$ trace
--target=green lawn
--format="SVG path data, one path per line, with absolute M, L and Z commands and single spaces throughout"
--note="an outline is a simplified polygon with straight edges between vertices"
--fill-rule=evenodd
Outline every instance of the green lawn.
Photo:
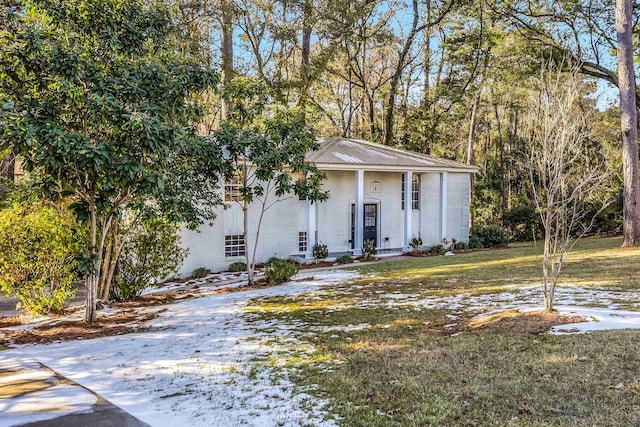
M 474 327 L 470 319 L 488 308 L 470 307 L 468 300 L 458 300 L 456 296 L 477 297 L 490 302 L 492 298 L 539 282 L 540 245 L 518 244 L 509 249 L 476 252 L 447 257 L 430 257 L 356 267 L 364 276 L 352 283 L 335 286 L 316 293 L 256 300 L 250 308 L 249 319 L 277 321 L 279 325 L 293 325 L 294 349 L 271 363 L 288 368 L 290 377 L 302 388 L 330 401 L 332 412 L 339 415 L 343 426 L 572 425 L 579 426 L 640 425 L 640 332 L 635 330 L 595 332 L 583 335 L 557 336 L 539 332 L 546 328 L 531 327 L 532 318 L 511 313 L 503 319 L 499 315 L 482 327 Z M 632 298 L 640 288 L 640 249 L 620 249 L 620 238 L 584 239 L 575 248 L 567 263 L 562 285 L 616 289 Z M 436 301 L 440 298 L 448 304 L 425 306 L 422 301 Z

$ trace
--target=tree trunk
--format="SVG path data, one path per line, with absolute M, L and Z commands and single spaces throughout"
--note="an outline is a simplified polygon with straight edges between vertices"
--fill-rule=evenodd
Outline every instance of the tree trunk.
M 471 165 L 475 165 L 475 140 L 477 125 L 477 118 L 481 100 L 482 98 L 483 87 L 489 61 L 487 52 L 485 57 L 478 87 L 474 100 L 472 108 L 469 129 L 469 135 L 467 143 L 467 164 Z M 474 174 L 469 174 L 469 188 L 468 192 L 469 202 L 470 204 L 473 197 Z M 470 211 L 469 220 L 469 230 L 473 227 L 474 222 L 473 211 Z
M 494 104 L 494 112 L 496 120 L 498 137 L 498 145 L 497 143 L 499 169 L 500 175 L 500 192 L 501 196 L 500 213 L 500 225 L 503 225 L 504 221 L 504 216 L 506 209 L 506 194 L 505 190 L 506 186 L 505 179 L 504 154 L 504 141 L 502 127 L 501 118 L 499 113 L 498 104 Z
M 476 94 L 473 105 L 471 115 L 467 148 L 467 164 L 474 165 L 476 160 L 474 158 L 475 154 L 474 145 L 478 112 L 481 99 L 482 87 L 481 85 Z M 469 202 L 470 204 L 473 197 L 474 173 L 469 174 L 469 183 L 468 194 Z M 473 214 L 473 209 L 469 213 L 469 229 L 473 228 L 474 221 Z
M 105 264 L 106 267 L 103 271 L 103 285 L 100 297 L 103 300 L 108 301 L 115 271 L 122 248 L 122 243 L 118 240 L 119 226 L 119 220 L 116 218 L 114 222 L 112 234 L 113 234 L 112 241 L 112 252 L 110 256 L 110 262 Z
M 425 49 L 424 54 L 423 79 L 423 90 L 421 106 L 425 108 L 428 104 L 430 88 L 430 83 L 431 55 L 432 53 L 430 45 L 432 33 L 432 29 L 429 24 L 431 19 L 431 0 L 426 0 L 425 5 L 426 6 L 424 23 L 426 27 L 424 34 Z
M 633 28 L 632 13 L 633 2 L 629 0 L 615 0 L 615 16 L 618 46 L 617 56 L 618 62 L 618 73 L 620 97 L 622 144 L 622 151 L 624 186 L 623 230 L 624 234 L 624 240 L 622 246 L 640 246 L 640 169 L 638 155 L 638 121 L 636 105 L 636 86 L 633 62 L 633 47 L 632 32 Z
M 312 30 L 311 22 L 312 4 L 312 0 L 304 0 L 303 10 L 302 51 L 302 59 L 303 73 L 306 67 L 309 63 L 310 51 L 311 38 Z
M 221 48 L 222 70 L 221 82 L 223 89 L 226 88 L 231 80 L 233 72 L 233 30 L 232 21 L 234 5 L 232 0 L 223 0 L 221 7 L 222 16 L 221 23 L 221 40 L 222 44 Z M 223 98 L 222 105 L 222 120 L 226 119 L 231 108 L 231 104 L 229 100 Z
M 550 286 L 549 279 L 549 266 L 552 261 L 551 258 L 551 226 L 549 219 L 546 217 L 545 228 L 545 239 L 543 257 L 543 264 L 542 268 L 543 272 L 543 290 L 545 311 L 549 312 L 553 310 L 553 297 Z
M 245 246 L 245 255 L 247 267 L 248 279 L 248 284 L 251 285 L 255 283 L 254 272 L 254 266 L 252 262 L 248 248 L 248 207 L 246 202 L 243 202 L 243 226 Z
M 113 239 L 110 239 L 105 249 L 102 264 L 100 271 L 103 272 L 107 272 L 111 263 L 111 257 L 114 250 Z M 102 300 L 106 300 L 104 290 L 106 286 L 107 274 L 101 274 L 98 287 L 98 298 Z
M 113 280 L 119 257 L 122 249 L 122 245 L 116 244 L 114 248 L 114 252 L 112 256 L 110 264 L 108 269 L 105 273 L 106 276 L 104 290 L 102 298 L 104 300 L 109 300 L 110 290 L 113 284 Z
M 413 15 L 412 26 L 402 49 L 399 53 L 398 61 L 393 75 L 390 81 L 390 85 L 386 111 L 384 117 L 384 137 L 383 142 L 387 145 L 392 145 L 393 141 L 393 137 L 395 116 L 395 99 L 402 75 L 405 68 L 411 47 L 417 33 L 419 19 L 418 4 L 417 0 L 412 0 L 413 10 Z
M 90 255 L 93 260 L 93 270 L 86 280 L 86 298 L 85 321 L 91 323 L 96 321 L 97 316 L 96 309 L 97 291 L 99 276 L 100 259 L 98 259 L 96 246 L 97 242 L 97 223 L 95 202 L 95 198 L 93 196 L 89 202 L 90 218 Z
M 311 22 L 312 6 L 312 0 L 304 0 L 303 9 L 303 17 L 302 40 L 301 54 L 300 91 L 298 100 L 298 104 L 302 109 L 302 115 L 305 116 L 305 107 L 308 97 L 310 72 L 309 67 L 310 51 L 312 28 Z

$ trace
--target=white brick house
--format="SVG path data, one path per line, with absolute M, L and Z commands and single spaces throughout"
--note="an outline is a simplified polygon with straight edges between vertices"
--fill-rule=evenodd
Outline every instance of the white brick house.
M 312 258 L 311 248 L 317 241 L 326 244 L 332 256 L 343 254 L 361 255 L 363 240 L 374 239 L 379 253 L 400 253 L 408 248 L 411 237 L 420 235 L 425 246 L 440 243 L 444 238 L 468 241 L 470 174 L 477 172 L 476 167 L 449 160 L 402 150 L 365 141 L 335 137 L 323 139 L 319 150 L 308 154 L 307 159 L 327 174 L 322 188 L 329 190 L 330 199 L 325 202 L 310 203 L 295 196 L 284 197 L 266 212 L 261 228 L 256 262 L 264 262 L 271 257 L 288 258 Z M 215 271 L 225 270 L 233 261 L 245 261 L 242 209 L 238 202 L 226 201 L 227 208 L 221 210 L 213 226 L 203 226 L 197 231 L 182 230 L 182 246 L 190 249 L 180 271 L 181 275 L 190 275 L 196 268 L 205 267 Z M 252 248 L 260 209 L 254 204 L 249 207 L 249 225 L 248 242 Z M 412 183 L 407 190 L 405 183 Z M 233 199 L 227 194 L 226 200 Z

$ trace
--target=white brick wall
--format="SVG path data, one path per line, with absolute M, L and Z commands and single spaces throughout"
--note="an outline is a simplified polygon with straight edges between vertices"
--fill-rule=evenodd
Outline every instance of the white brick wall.
M 423 173 L 421 180 L 421 235 L 424 246 L 432 246 L 439 243 L 440 225 L 440 173 Z
M 231 202 L 226 210 L 221 209 L 213 225 L 200 227 L 199 232 L 186 230 L 181 231 L 182 246 L 190 249 L 180 271 L 183 276 L 190 275 L 196 268 L 205 267 L 215 271 L 225 270 L 234 261 L 245 261 L 244 257 L 224 257 L 224 234 L 242 234 L 242 215 L 240 206 Z M 345 252 L 350 250 L 351 228 L 351 208 L 355 195 L 355 171 L 328 171 L 324 186 L 330 193 L 330 200 L 318 204 L 318 240 L 328 246 L 330 252 Z M 274 205 L 266 213 L 263 219 L 257 254 L 257 262 L 263 262 L 273 256 L 285 258 L 298 253 L 298 231 L 306 231 L 306 204 L 294 196 L 285 198 Z M 401 172 L 364 172 L 364 202 L 378 204 L 378 247 L 384 249 L 401 248 L 404 224 L 401 206 Z M 433 245 L 439 242 L 440 222 L 440 173 L 421 173 L 420 211 L 414 211 L 412 227 L 416 235 L 420 232 L 424 245 Z M 469 175 L 464 173 L 448 173 L 447 228 L 445 235 L 448 239 L 455 238 L 462 241 L 468 240 L 468 191 Z M 249 243 L 252 248 L 259 216 L 259 206 L 255 203 L 249 208 Z M 372 191 L 372 181 L 379 181 L 379 192 Z
M 448 173 L 447 225 L 446 236 L 449 241 L 454 240 L 467 242 L 469 237 L 469 175 L 460 173 Z
M 246 262 L 245 257 L 225 257 L 225 234 L 242 234 L 243 226 L 242 211 L 239 204 L 232 202 L 227 202 L 228 208 L 219 210 L 218 215 L 212 226 L 201 226 L 198 231 L 181 230 L 181 245 L 190 250 L 180 270 L 181 276 L 189 276 L 196 268 L 205 267 L 215 271 L 226 270 L 231 263 L 237 261 Z M 257 262 L 263 262 L 272 257 L 287 258 L 292 254 L 298 253 L 298 241 L 299 203 L 298 196 L 284 198 L 267 210 L 263 218 L 260 230 L 258 249 L 256 253 Z M 249 208 L 249 231 L 248 236 L 249 250 L 252 250 L 260 214 L 260 206 L 255 202 Z

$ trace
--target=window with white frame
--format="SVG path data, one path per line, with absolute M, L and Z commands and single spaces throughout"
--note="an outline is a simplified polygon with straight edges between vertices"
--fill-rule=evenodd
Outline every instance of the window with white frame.
M 412 200 L 412 210 L 420 210 L 420 175 L 413 174 L 412 179 L 412 186 L 411 190 Z M 405 179 L 406 175 L 402 173 L 401 190 L 401 204 L 403 211 L 405 208 L 405 194 L 406 188 Z
M 301 171 L 299 171 L 297 177 L 297 181 L 301 183 L 305 183 L 306 179 L 306 173 Z M 301 201 L 306 200 L 306 196 L 304 195 L 298 195 L 298 199 Z
M 308 247 L 307 244 L 307 233 L 303 231 L 304 232 L 299 232 L 299 252 L 306 252 Z
M 421 209 L 420 208 L 420 175 L 418 175 L 414 174 L 412 178 L 412 209 L 417 210 Z
M 225 235 L 225 257 L 245 256 L 245 239 L 244 235 Z
M 240 173 L 236 173 L 229 179 L 225 180 L 225 187 L 224 185 L 225 193 L 225 201 L 242 201 L 242 195 L 241 190 L 243 183 L 242 175 Z

